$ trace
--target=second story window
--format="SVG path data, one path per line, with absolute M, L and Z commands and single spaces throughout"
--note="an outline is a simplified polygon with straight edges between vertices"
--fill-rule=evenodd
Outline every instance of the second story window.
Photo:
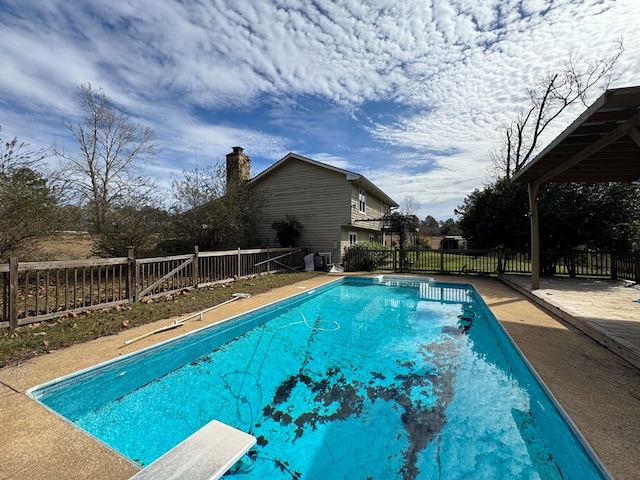
M 367 212 L 366 211 L 366 196 L 365 192 L 361 189 L 359 192 L 359 211 L 363 213 Z

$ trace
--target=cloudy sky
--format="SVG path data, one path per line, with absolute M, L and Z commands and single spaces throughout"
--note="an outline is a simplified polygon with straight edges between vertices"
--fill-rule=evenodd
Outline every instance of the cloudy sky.
M 525 91 L 546 74 L 560 69 L 572 53 L 601 58 L 614 50 L 616 40 L 622 38 L 626 50 L 618 64 L 623 74 L 614 87 L 640 85 L 640 5 L 638 0 L 115 0 L 0 0 L 0 134 L 5 141 L 17 136 L 33 148 L 48 147 L 55 141 L 71 150 L 77 148 L 67 136 L 62 122 L 78 118 L 77 88 L 85 82 L 101 88 L 134 119 L 154 129 L 162 150 L 147 173 L 167 185 L 170 173 L 221 161 L 234 145 L 242 146 L 251 158 L 254 176 L 290 151 L 363 174 L 401 204 L 408 195 L 421 204 L 416 214 L 447 220 L 469 192 L 488 182 L 488 152 L 497 140 L 500 127 L 516 117 L 526 103 Z M 546 144 L 580 113 L 579 109 L 558 120 Z

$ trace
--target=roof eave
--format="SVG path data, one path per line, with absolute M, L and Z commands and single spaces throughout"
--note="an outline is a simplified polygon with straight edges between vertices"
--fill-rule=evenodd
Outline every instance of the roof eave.
M 378 187 L 362 175 L 308 158 L 290 151 L 289 153 L 253 178 L 249 180 L 249 184 L 253 184 L 291 159 L 296 159 L 344 175 L 346 180 L 358 183 L 363 185 L 391 207 L 397 208 L 399 205 Z
M 543 169 L 539 164 L 548 155 L 561 145 L 581 127 L 585 124 L 589 124 L 588 120 L 595 115 L 604 113 L 616 115 L 618 111 L 627 113 L 640 103 L 640 86 L 607 90 L 540 153 L 521 170 L 513 175 L 511 181 L 515 183 L 543 183 L 552 181 L 554 168 Z M 620 118 L 616 119 L 619 126 L 621 122 L 634 122 L 633 118 L 624 117 L 621 112 Z M 599 133 L 602 136 L 613 135 L 614 131 L 602 129 Z M 579 164 L 581 160 L 572 159 L 576 165 L 569 165 L 565 170 Z M 591 153 L 585 152 L 589 155 L 583 155 L 586 160 L 595 150 Z M 558 163 L 558 167 L 563 164 L 566 160 Z M 608 122 L 603 122 L 604 126 Z M 596 122 L 596 126 L 600 123 Z

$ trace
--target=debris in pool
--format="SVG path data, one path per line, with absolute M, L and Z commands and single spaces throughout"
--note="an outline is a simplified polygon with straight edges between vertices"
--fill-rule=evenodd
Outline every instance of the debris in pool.
M 378 401 L 393 402 L 393 410 L 400 410 L 400 420 L 407 435 L 408 447 L 401 452 L 404 460 L 399 472 L 404 480 L 415 478 L 419 471 L 417 466 L 418 454 L 425 449 L 430 442 L 434 440 L 447 423 L 446 410 L 454 395 L 452 384 L 456 368 L 448 363 L 446 353 L 454 346 L 454 338 L 443 342 L 424 345 L 422 351 L 425 356 L 427 351 L 434 356 L 429 356 L 430 364 L 435 361 L 436 373 L 416 370 L 416 363 L 411 361 L 396 362 L 409 371 L 396 375 L 389 386 L 372 386 L 380 383 L 375 380 L 387 379 L 382 372 L 370 372 L 371 379 L 364 382 L 354 380 L 348 381 L 344 374 L 336 375 L 339 369 L 331 366 L 319 379 L 301 372 L 284 380 L 276 390 L 272 404 L 263 409 L 263 415 L 284 426 L 292 423 L 296 425 L 292 442 L 302 437 L 307 429 L 316 430 L 318 425 L 360 416 L 366 408 L 366 404 Z M 312 409 L 295 415 L 290 400 L 302 396 L 312 396 Z M 421 399 L 437 392 L 436 403 L 427 405 L 413 397 L 418 389 L 423 392 Z

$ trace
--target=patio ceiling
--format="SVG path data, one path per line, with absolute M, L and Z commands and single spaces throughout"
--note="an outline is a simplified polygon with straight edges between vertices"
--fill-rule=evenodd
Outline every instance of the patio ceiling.
M 512 177 L 513 182 L 527 184 L 529 193 L 531 233 L 532 290 L 538 289 L 540 284 L 540 252 L 538 195 L 541 185 L 550 182 L 587 182 L 591 183 L 608 182 L 629 182 L 640 181 L 640 86 L 607 90 L 561 134 L 529 163 Z
M 528 164 L 513 176 L 512 182 L 540 185 L 549 182 L 627 182 L 638 180 L 640 176 L 640 86 L 608 90 L 600 97 L 561 134 Z

